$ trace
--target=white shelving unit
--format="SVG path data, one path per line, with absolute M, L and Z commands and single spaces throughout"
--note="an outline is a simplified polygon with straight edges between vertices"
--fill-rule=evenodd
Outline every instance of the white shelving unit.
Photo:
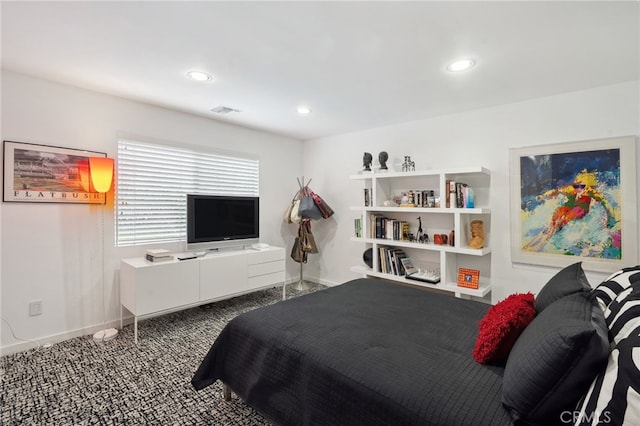
M 360 216 L 362 224 L 362 237 L 353 236 L 351 240 L 373 249 L 373 269 L 363 264 L 354 266 L 350 270 L 365 275 L 416 286 L 451 292 L 457 297 L 484 297 L 491 292 L 490 277 L 491 267 L 489 194 L 490 184 L 490 171 L 482 166 L 452 169 L 440 169 L 410 172 L 364 173 L 350 176 L 351 180 L 363 182 L 362 190 L 367 189 L 369 193 L 370 206 L 365 206 L 364 193 L 360 198 L 360 205 L 349 207 L 354 213 L 354 219 Z M 440 268 L 441 283 L 434 284 L 413 280 L 409 280 L 402 276 L 380 272 L 379 250 L 381 247 L 400 248 L 411 258 L 417 267 L 426 268 Z M 410 222 L 410 232 L 415 234 L 418 227 L 418 216 L 422 221 L 422 229 L 430 238 L 426 243 L 376 238 L 372 231 L 372 218 L 375 214 Z M 440 206 L 432 207 L 388 207 L 384 201 L 393 201 L 393 196 L 410 191 L 434 190 Z M 475 208 L 458 208 L 446 207 L 446 184 L 448 180 L 465 183 L 474 190 Z M 480 270 L 480 281 L 478 289 L 472 289 L 456 285 L 459 267 Z M 471 238 L 471 220 L 483 220 L 485 236 L 484 248 L 479 249 L 470 248 L 468 243 Z M 449 235 L 453 229 L 455 237 L 453 245 L 439 245 L 434 243 L 433 234 L 442 234 Z

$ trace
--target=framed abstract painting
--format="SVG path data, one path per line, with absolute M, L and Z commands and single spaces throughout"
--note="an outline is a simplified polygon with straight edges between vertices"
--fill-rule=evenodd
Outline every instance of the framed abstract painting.
M 105 204 L 106 195 L 93 190 L 89 181 L 89 157 L 106 157 L 105 153 L 96 152 L 51 146 L 9 141 L 4 141 L 4 171 L 3 202 L 60 203 L 87 204 Z
M 622 267 L 635 265 L 638 261 L 637 196 L 636 163 L 636 137 L 624 137 L 518 148 L 511 148 L 510 155 L 511 256 L 512 262 L 556 266 L 565 266 L 582 260 L 584 270 L 612 272 Z

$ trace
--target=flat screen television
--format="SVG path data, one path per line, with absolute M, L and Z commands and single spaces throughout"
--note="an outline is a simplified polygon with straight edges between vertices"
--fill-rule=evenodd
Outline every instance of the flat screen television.
M 209 195 L 197 194 L 187 194 L 187 249 L 191 250 L 196 249 L 217 248 L 231 246 L 239 246 L 257 242 L 259 238 L 259 197 Z

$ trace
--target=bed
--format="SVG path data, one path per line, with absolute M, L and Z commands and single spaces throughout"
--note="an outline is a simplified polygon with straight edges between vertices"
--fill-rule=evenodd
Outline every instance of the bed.
M 279 425 L 426 425 L 512 425 L 510 414 L 501 406 L 502 367 L 477 364 L 471 355 L 477 333 L 476 324 L 485 314 L 489 306 L 483 303 L 460 299 L 373 279 L 358 279 L 341 285 L 251 311 L 235 318 L 225 327 L 202 362 L 192 380 L 194 387 L 200 390 L 219 379 L 250 405 Z
M 536 294 L 513 294 L 493 306 L 375 279 L 363 278 L 241 314 L 226 325 L 205 356 L 190 382 L 196 389 L 203 389 L 218 380 L 277 425 L 459 425 L 640 424 L 640 338 L 640 266 L 621 269 L 592 289 L 579 262 L 561 270 Z M 479 350 L 490 344 L 504 358 L 478 359 Z M 523 313 L 534 310 L 526 322 L 522 322 Z M 514 299 L 524 306 L 515 309 Z

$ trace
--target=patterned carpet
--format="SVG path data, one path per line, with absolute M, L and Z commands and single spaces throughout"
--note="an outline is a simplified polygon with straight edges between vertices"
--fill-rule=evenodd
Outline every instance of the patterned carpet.
M 268 421 L 233 395 L 231 402 L 222 400 L 222 387 L 219 382 L 197 393 L 191 386 L 190 379 L 216 337 L 228 321 L 240 313 L 277 302 L 281 297 L 281 289 L 274 288 L 139 322 L 139 345 L 133 345 L 133 325 L 125 326 L 115 340 L 103 344 L 95 343 L 90 335 L 64 341 L 49 348 L 39 348 L 0 358 L 0 371 L 2 387 L 0 398 L 1 415 L 0 424 L 6 425 L 271 425 Z M 312 289 L 304 291 L 288 290 L 288 297 L 298 296 L 325 287 L 312 284 Z

